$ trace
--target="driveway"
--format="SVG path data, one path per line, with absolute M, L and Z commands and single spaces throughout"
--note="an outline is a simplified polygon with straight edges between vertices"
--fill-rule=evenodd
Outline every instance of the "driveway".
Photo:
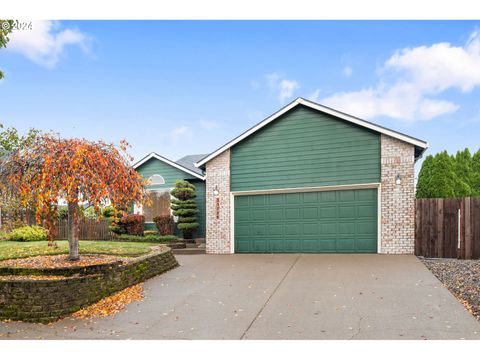
M 123 312 L 111 317 L 91 320 L 65 319 L 52 325 L 13 323 L 0 323 L 0 339 L 186 339 L 480 339 L 480 325 L 425 267 L 416 257 L 388 255 L 267 254 L 263 255 L 178 255 L 181 267 L 145 282 L 145 300 L 131 304 Z

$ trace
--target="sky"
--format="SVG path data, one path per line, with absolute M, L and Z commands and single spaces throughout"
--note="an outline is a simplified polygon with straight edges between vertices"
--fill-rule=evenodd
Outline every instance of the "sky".
M 6 49 L 0 49 L 0 68 L 6 75 L 0 82 L 0 123 L 25 132 L 32 127 L 46 131 L 52 130 L 66 137 L 79 137 L 117 142 L 125 138 L 133 147 L 128 151 L 138 160 L 152 151 L 174 160 L 186 155 L 211 152 L 298 97 L 306 98 L 424 140 L 431 144 L 426 155 L 446 150 L 451 153 L 466 147 L 475 152 L 480 146 L 480 21 L 42 21 L 32 23 L 31 29 L 15 30 Z

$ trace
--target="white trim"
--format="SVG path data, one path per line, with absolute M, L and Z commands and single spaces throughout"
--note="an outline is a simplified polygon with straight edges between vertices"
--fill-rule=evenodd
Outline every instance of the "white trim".
M 234 195 L 231 191 L 230 194 L 230 251 L 233 255 L 235 253 L 234 234 Z
M 177 163 L 159 155 L 153 152 L 148 155 L 142 159 L 140 160 L 132 166 L 135 169 L 151 159 L 151 158 L 155 158 L 182 171 L 196 177 L 197 178 L 205 181 L 205 177 L 194 172 Z
M 313 192 L 329 191 L 342 190 L 355 190 L 377 188 L 380 186 L 380 183 L 367 183 L 363 184 L 353 184 L 343 185 L 321 186 L 313 187 L 291 188 L 276 189 L 256 190 L 252 190 L 231 192 L 231 194 L 235 196 L 248 195 L 274 194 L 283 193 Z
M 321 112 L 329 114 L 344 120 L 372 130 L 406 142 L 424 149 L 428 148 L 428 143 L 424 141 L 406 135 L 380 126 L 330 108 L 302 98 L 298 98 L 292 102 L 242 134 L 204 158 L 194 164 L 196 167 L 200 167 L 223 152 L 265 126 L 293 108 L 299 105 L 303 105 Z
M 330 186 L 309 187 L 299 188 L 272 189 L 264 190 L 240 191 L 234 192 L 230 192 L 230 233 L 231 241 L 230 252 L 235 254 L 234 229 L 234 202 L 235 196 L 250 195 L 275 194 L 306 192 L 317 192 L 328 191 L 349 190 L 377 189 L 377 253 L 381 254 L 381 183 L 368 183 L 366 184 L 340 185 Z
M 381 237 L 382 233 L 381 229 L 382 223 L 381 219 L 382 215 L 381 210 L 382 206 L 381 195 L 382 197 L 381 187 L 381 183 L 380 183 L 377 190 L 377 253 L 380 254 L 382 253 Z
M 154 186 L 165 185 L 165 179 L 162 175 L 158 174 L 153 174 L 153 175 L 149 177 L 148 181 L 150 182 L 149 185 L 150 186 Z M 160 182 L 158 182 L 154 183 L 152 179 L 154 178 L 160 178 Z

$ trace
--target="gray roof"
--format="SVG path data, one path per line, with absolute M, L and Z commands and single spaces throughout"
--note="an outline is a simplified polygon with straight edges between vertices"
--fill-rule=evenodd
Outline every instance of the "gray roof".
M 198 174 L 203 176 L 203 171 L 195 166 L 194 163 L 200 160 L 208 155 L 209 154 L 198 154 L 194 155 L 189 155 L 185 156 L 180 159 L 177 160 L 176 163 Z

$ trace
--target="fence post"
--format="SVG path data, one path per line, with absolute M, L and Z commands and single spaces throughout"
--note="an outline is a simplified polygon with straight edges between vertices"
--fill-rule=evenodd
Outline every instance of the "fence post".
M 465 201 L 464 210 L 464 235 L 465 259 L 472 259 L 472 249 L 471 216 L 471 197 L 467 197 L 463 200 Z

